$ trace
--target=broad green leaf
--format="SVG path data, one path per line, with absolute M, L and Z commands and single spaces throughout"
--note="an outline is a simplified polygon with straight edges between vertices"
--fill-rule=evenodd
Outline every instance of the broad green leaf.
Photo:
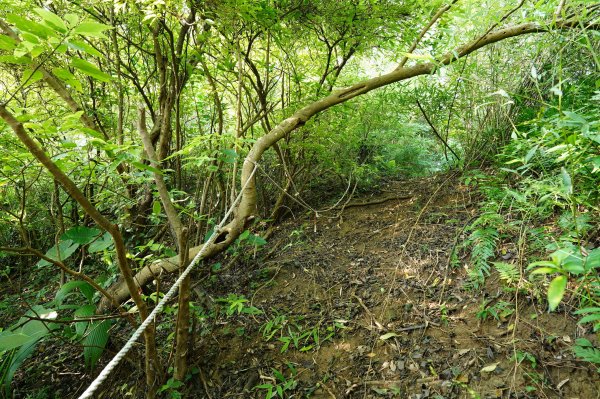
M 91 77 L 103 82 L 110 82 L 111 76 L 100 70 L 93 64 L 85 60 L 78 58 L 72 58 L 71 65 L 79 70 L 83 73 Z
M 50 329 L 56 328 L 56 324 L 38 320 L 32 320 L 27 317 L 21 317 L 15 325 L 16 329 L 0 332 L 0 351 L 14 349 L 26 344 L 38 341 L 50 331 Z M 26 315 L 38 317 L 46 319 L 50 321 L 57 316 L 56 312 L 38 305 L 32 307 L 32 310 L 28 311 Z
M 78 51 L 81 51 L 95 57 L 102 57 L 102 53 L 94 48 L 94 47 L 90 45 L 83 41 L 72 39 L 67 42 L 68 47 Z
M 554 267 L 541 267 L 534 270 L 530 273 L 531 275 L 540 274 L 550 274 L 558 272 L 558 269 Z
M 105 320 L 101 322 L 92 322 L 88 330 L 89 331 L 84 339 L 83 338 L 82 344 L 84 347 L 84 358 L 86 366 L 93 369 L 103 352 L 106 344 L 108 342 L 109 336 L 108 331 L 111 325 L 111 320 Z
M 257 235 L 250 235 L 248 238 L 247 242 L 251 245 L 259 246 L 263 246 L 268 243 L 267 242 L 265 239 Z
M 99 238 L 94 241 L 89 245 L 88 250 L 90 253 L 94 253 L 103 251 L 109 248 L 114 244 L 112 236 L 107 232 L 106 232 Z
M 567 249 L 558 249 L 558 250 L 554 252 L 550 255 L 552 259 L 552 260 L 556 266 L 561 265 L 565 259 L 567 259 L 572 253 L 572 251 Z
M 3 331 L 0 335 L 0 351 L 9 350 L 19 347 L 25 344 L 31 340 L 31 336 L 26 335 L 21 332 Z
M 561 168 L 561 172 L 563 187 L 565 193 L 570 195 L 573 194 L 573 186 L 571 177 L 567 170 L 563 167 Z
M 78 248 L 79 244 L 69 240 L 60 241 L 57 249 L 56 245 L 51 248 L 47 251 L 45 255 L 50 258 L 54 260 L 59 260 L 59 259 L 63 261 L 70 257 Z M 37 263 L 37 266 L 41 267 L 50 265 L 51 264 L 47 261 L 43 259 Z
M 36 45 L 40 44 L 40 40 L 37 36 L 27 32 L 22 32 L 21 36 L 24 41 L 24 42 L 28 43 L 32 45 Z
M 238 155 L 235 150 L 229 149 L 223 149 L 222 152 L 224 156 L 222 159 L 223 159 L 223 162 L 228 163 L 234 163 L 238 157 Z
M 161 211 L 161 205 L 159 201 L 155 201 L 153 202 L 152 213 L 154 215 L 159 215 Z
M 52 72 L 55 76 L 68 85 L 74 88 L 79 92 L 83 92 L 83 88 L 81 82 L 68 70 L 64 68 L 52 68 Z
M 590 270 L 596 268 L 600 268 L 600 248 L 596 248 L 592 250 L 591 250 L 588 255 L 585 259 L 585 271 Z
M 93 241 L 101 232 L 99 229 L 82 226 L 75 226 L 66 231 L 61 237 L 61 239 L 70 240 L 81 245 L 86 245 Z
M 16 41 L 10 37 L 6 35 L 0 34 L 0 50 L 12 51 L 17 45 Z
M 21 81 L 22 86 L 25 87 L 29 86 L 34 83 L 42 79 L 44 77 L 43 76 L 42 72 L 38 70 L 34 71 L 30 69 L 28 69 L 24 71 Z
M 61 33 L 67 33 L 67 28 L 65 24 L 62 19 L 55 14 L 45 9 L 41 8 L 34 8 L 34 10 L 44 21 L 46 25 L 53 29 L 57 30 Z
M 31 21 L 20 16 L 15 14 L 8 14 L 6 18 L 8 22 L 14 24 L 20 31 L 24 32 L 28 32 L 33 34 L 41 38 L 46 39 L 54 34 L 53 30 L 43 25 L 33 21 Z
M 93 37 L 105 39 L 107 37 L 102 33 L 105 31 L 111 29 L 111 27 L 107 25 L 92 21 L 83 21 L 72 31 L 75 33 L 80 34 L 87 37 Z
M 74 313 L 75 319 L 82 318 L 89 318 L 95 314 L 96 308 L 94 304 L 89 304 L 78 308 Z M 88 321 L 81 321 L 75 323 L 75 327 L 76 333 L 79 338 L 83 338 L 88 326 L 90 322 Z
M 0 58 L 0 62 L 6 63 L 9 64 L 26 65 L 31 64 L 32 59 L 25 55 L 18 56 L 12 55 L 1 55 Z
M 554 311 L 559 304 L 562 299 L 564 295 L 567 284 L 567 278 L 565 275 L 561 275 L 554 278 L 549 285 L 548 290 L 547 296 L 549 304 L 549 311 Z
M 570 111 L 563 111 L 563 112 L 571 122 L 573 122 L 577 125 L 589 124 L 585 117 L 581 116 L 580 114 Z
M 75 280 L 65 283 L 57 292 L 54 301 L 57 305 L 61 305 L 65 298 L 70 293 L 75 289 L 79 289 L 89 302 L 92 301 L 95 290 L 88 282 L 80 280 Z
M 562 265 L 562 269 L 570 273 L 575 274 L 581 274 L 585 272 L 584 267 L 584 261 L 581 257 L 574 254 L 570 254 L 567 258 L 564 259 Z
M 76 26 L 79 22 L 79 16 L 75 14 L 71 13 L 69 13 L 64 15 L 64 19 L 70 27 L 72 27 Z

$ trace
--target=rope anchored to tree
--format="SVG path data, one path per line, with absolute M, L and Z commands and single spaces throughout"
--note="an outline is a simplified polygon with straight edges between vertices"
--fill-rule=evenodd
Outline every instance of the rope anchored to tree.
M 193 268 L 204 255 L 209 245 L 213 244 L 219 234 L 219 232 L 233 211 L 238 202 L 241 200 L 244 190 L 252 179 L 257 168 L 258 164 L 254 162 L 254 167 L 250 175 L 243 186 L 235 200 L 219 224 L 214 229 L 210 237 L 203 245 L 200 250 L 169 290 L 159 302 L 149 315 L 136 330 L 122 348 L 104 368 L 78 399 L 84 399 L 91 398 L 94 393 L 116 367 L 133 346 L 137 340 L 154 320 L 157 314 L 161 312 L 167 302 L 172 298 L 183 281 L 190 273 Z

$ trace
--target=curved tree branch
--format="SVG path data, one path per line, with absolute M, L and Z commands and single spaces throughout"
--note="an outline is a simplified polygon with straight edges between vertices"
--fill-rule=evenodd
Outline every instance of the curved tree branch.
M 453 51 L 449 52 L 434 62 L 424 63 L 408 67 L 400 67 L 389 73 L 357 83 L 347 88 L 335 91 L 329 95 L 308 105 L 297 111 L 293 115 L 282 121 L 268 133 L 257 140 L 247 155 L 242 168 L 241 185 L 247 184 L 243 192 L 241 201 L 236 210 L 234 219 L 224 227 L 216 243 L 208 246 L 204 258 L 209 258 L 223 251 L 241 234 L 247 224 L 254 216 L 257 210 L 256 182 L 252 172 L 256 163 L 260 162 L 263 153 L 289 134 L 302 126 L 310 119 L 316 115 L 336 105 L 379 88 L 419 76 L 431 74 L 439 67 L 450 64 L 464 57 L 485 46 L 511 38 L 534 33 L 549 32 L 548 28 L 537 23 L 531 22 L 492 31 L 457 48 Z M 179 269 L 178 256 L 159 260 L 145 267 L 135 275 L 136 284 L 142 286 L 148 283 L 159 271 L 172 272 Z M 112 288 L 111 292 L 118 300 L 123 301 L 127 299 L 128 292 L 127 287 L 122 284 L 118 284 Z M 572 19 L 564 21 L 558 21 L 553 26 L 559 29 L 569 29 L 578 27 L 580 21 Z M 193 259 L 202 246 L 198 246 L 189 249 L 189 259 Z M 598 29 L 597 24 L 593 23 L 589 28 Z M 104 306 L 111 306 L 106 301 Z

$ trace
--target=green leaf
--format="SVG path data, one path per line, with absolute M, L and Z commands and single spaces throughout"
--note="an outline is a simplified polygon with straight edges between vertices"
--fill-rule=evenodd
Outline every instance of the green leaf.
M 598 314 L 591 314 L 584 317 L 580 320 L 579 320 L 578 324 L 582 324 L 587 323 L 600 321 L 600 313 L 596 313 Z
M 34 8 L 34 10 L 44 21 L 46 25 L 53 29 L 57 30 L 61 33 L 66 33 L 68 29 L 62 19 L 55 14 L 47 10 L 40 8 Z
M 74 242 L 71 240 L 64 240 L 59 242 L 58 249 L 57 249 L 56 245 L 51 248 L 47 251 L 45 255 L 50 258 L 54 260 L 60 260 L 64 261 L 69 257 L 76 251 L 80 244 Z M 51 263 L 43 259 L 37 263 L 37 267 L 41 267 L 50 265 Z
M 21 81 L 21 83 L 23 87 L 27 87 L 43 78 L 43 76 L 42 72 L 38 70 L 34 71 L 30 69 L 28 69 L 24 71 Z
M 594 347 L 592 343 L 589 340 L 582 338 L 576 340 L 576 344 L 573 348 L 574 354 L 578 357 L 582 359 L 596 364 L 600 364 L 600 350 Z
M 31 336 L 26 335 L 21 332 L 3 331 L 5 332 L 0 333 L 0 351 L 9 350 L 13 350 L 11 349 L 17 348 L 31 341 Z
M 562 299 L 564 295 L 567 284 L 567 278 L 565 275 L 561 275 L 554 278 L 549 285 L 548 290 L 547 296 L 549 304 L 549 311 L 554 311 Z
M 534 270 L 530 273 L 531 275 L 540 274 L 550 274 L 558 272 L 558 269 L 554 267 L 541 267 Z
M 64 20 L 67 21 L 68 25 L 71 27 L 72 27 L 76 26 L 79 22 L 79 16 L 75 14 L 71 13 L 69 13 L 64 15 Z
M 235 163 L 236 159 L 238 158 L 238 154 L 234 150 L 230 149 L 224 149 L 223 151 L 222 149 L 223 156 L 224 155 L 222 159 L 224 163 Z
M 99 229 L 82 226 L 75 226 L 66 231 L 61 237 L 61 240 L 70 240 L 81 245 L 85 245 L 91 242 L 99 235 L 101 231 Z
M 54 301 L 59 307 L 63 302 L 67 295 L 75 289 L 79 289 L 89 302 L 92 301 L 95 290 L 88 282 L 80 280 L 74 280 L 66 283 L 57 291 Z
M 53 30 L 43 25 L 36 22 L 25 19 L 18 15 L 14 14 L 8 14 L 6 18 L 8 22 L 14 24 L 20 31 L 24 32 L 28 32 L 33 34 L 41 38 L 46 39 L 54 34 Z
M 94 241 L 89 245 L 88 250 L 90 253 L 94 253 L 103 251 L 113 246 L 114 242 L 112 236 L 107 232 L 106 232 L 99 238 Z
M 48 333 L 52 329 L 56 327 L 56 324 L 38 320 L 32 320 L 27 317 L 21 317 L 14 325 L 19 328 L 0 332 L 0 351 L 14 349 L 29 343 L 36 342 Z M 28 311 L 26 315 L 38 317 L 50 320 L 56 317 L 56 312 L 38 305 L 32 307 L 32 310 Z
M 26 65 L 30 64 L 32 60 L 28 56 L 22 55 L 24 56 L 5 55 L 1 55 L 3 56 L 0 56 L 0 62 L 3 62 L 9 64 Z
M 573 194 L 573 186 L 571 177 L 567 170 L 563 167 L 561 167 L 561 172 L 563 187 L 565 193 L 570 195 Z
M 574 254 L 570 254 L 567 258 L 564 259 L 562 265 L 562 269 L 570 273 L 575 274 L 581 274 L 585 272 L 584 267 L 584 260 L 580 257 Z
M 154 215 L 159 215 L 161 212 L 161 205 L 159 201 L 155 201 L 153 202 L 152 213 Z
M 259 246 L 263 246 L 268 243 L 267 242 L 265 239 L 257 235 L 252 234 L 248 237 L 247 242 L 251 245 Z
M 527 163 L 528 163 L 535 154 L 537 151 L 537 146 L 534 146 L 533 148 L 529 150 L 529 151 L 526 155 L 524 159 L 526 164 Z
M 96 308 L 94 304 L 89 304 L 81 307 L 77 308 L 74 314 L 75 319 L 82 318 L 89 318 L 95 314 Z M 83 338 L 88 326 L 90 322 L 88 321 L 81 321 L 75 323 L 75 327 L 76 333 L 79 339 Z
M 550 255 L 555 265 L 558 266 L 562 264 L 564 260 L 568 258 L 572 253 L 572 251 L 567 249 L 558 249 L 558 250 L 554 252 Z
M 590 251 L 588 255 L 585 259 L 585 267 L 586 271 L 589 270 L 600 267 L 600 248 L 595 248 L 594 250 Z
M 102 53 L 97 50 L 92 46 L 82 41 L 72 39 L 67 42 L 68 47 L 73 49 L 77 51 L 81 51 L 95 57 L 101 57 Z
M 100 70 L 93 64 L 85 60 L 78 58 L 72 58 L 71 65 L 85 74 L 100 81 L 104 82 L 108 82 L 111 80 L 111 76 Z
M 82 342 L 84 349 L 84 358 L 86 366 L 93 369 L 103 352 L 109 337 L 108 331 L 111 325 L 111 320 L 105 320 L 101 322 L 92 322 L 88 333 Z
M 54 75 L 65 83 L 76 89 L 78 92 L 82 92 L 83 88 L 81 82 L 68 70 L 64 68 L 52 68 L 52 72 Z
M 0 37 L 0 50 L 12 51 L 17 45 L 16 41 L 10 37 L 6 35 L 1 34 Z
M 82 35 L 88 37 L 93 37 L 105 39 L 108 38 L 102 33 L 105 31 L 111 29 L 111 27 L 107 25 L 92 21 L 82 21 L 73 31 L 74 33 Z
M 154 173 L 161 174 L 163 173 L 158 169 L 142 162 L 137 161 L 133 161 L 132 160 L 131 165 L 139 169 L 144 170 L 150 171 Z

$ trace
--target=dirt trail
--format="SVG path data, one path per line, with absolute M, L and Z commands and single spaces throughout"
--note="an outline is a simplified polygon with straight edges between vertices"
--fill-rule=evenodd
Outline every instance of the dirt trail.
M 334 219 L 324 215 L 288 222 L 280 226 L 269 245 L 277 245 L 276 255 L 264 261 L 249 261 L 222 272 L 210 296 L 244 293 L 263 314 L 252 316 L 241 315 L 227 319 L 221 332 L 205 338 L 196 349 L 196 363 L 200 370 L 195 395 L 216 398 L 265 397 L 269 385 L 279 386 L 286 397 L 337 398 L 369 398 L 396 397 L 416 399 L 429 398 L 598 398 L 600 387 L 598 375 L 590 365 L 573 359 L 570 344 L 580 332 L 574 320 L 565 314 L 544 314 L 544 305 L 522 295 L 515 300 L 515 292 L 504 292 L 497 276 L 492 275 L 482 291 L 465 290 L 466 272 L 450 265 L 450 255 L 465 226 L 477 213 L 477 202 L 466 188 L 443 175 L 425 180 L 389 184 L 375 200 L 385 196 L 410 194 L 412 198 L 350 208 Z M 515 302 L 517 307 L 512 315 L 482 321 L 475 316 L 484 300 Z M 263 389 L 251 389 L 262 384 Z

